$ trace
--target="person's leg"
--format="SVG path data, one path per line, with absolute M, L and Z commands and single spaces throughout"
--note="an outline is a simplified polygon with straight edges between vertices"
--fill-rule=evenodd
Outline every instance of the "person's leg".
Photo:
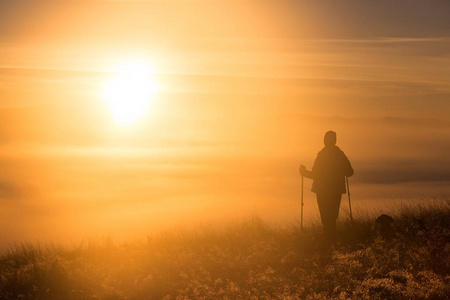
M 339 211 L 341 200 L 342 194 L 333 194 L 335 195 L 330 195 L 330 227 L 331 233 L 330 233 L 334 241 L 337 237 L 337 228 L 336 224 L 339 213 Z
M 340 204 L 341 200 L 341 194 L 336 194 L 318 193 L 317 198 L 321 219 L 323 226 L 324 232 L 324 236 L 327 240 L 332 241 L 336 240 L 337 233 L 336 222 L 338 217 Z

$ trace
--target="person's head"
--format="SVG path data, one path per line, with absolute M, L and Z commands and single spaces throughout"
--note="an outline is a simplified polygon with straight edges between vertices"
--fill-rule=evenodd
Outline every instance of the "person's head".
M 335 146 L 336 144 L 336 132 L 333 131 L 329 131 L 325 133 L 324 140 L 325 147 Z

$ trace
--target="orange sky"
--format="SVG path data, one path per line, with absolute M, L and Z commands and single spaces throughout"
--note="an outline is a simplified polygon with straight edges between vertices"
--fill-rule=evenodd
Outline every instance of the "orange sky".
M 345 1 L 178 1 L 169 1 L 5 1 L 0 4 L 0 190 L 2 228 L 7 228 L 9 240 L 34 237 L 33 225 L 41 229 L 40 237 L 66 235 L 66 230 L 54 235 L 52 223 L 66 219 L 67 231 L 82 236 L 90 232 L 122 231 L 124 235 L 129 228 L 144 230 L 176 220 L 198 220 L 221 212 L 230 216 L 256 212 L 277 219 L 293 220 L 298 198 L 298 164 L 311 166 L 317 152 L 322 146 L 322 134 L 329 129 L 338 131 L 338 142 L 355 166 L 355 201 L 389 197 L 412 197 L 447 192 L 450 179 L 450 161 L 446 152 L 450 145 L 450 5 L 445 1 L 426 3 L 422 1 Z M 126 129 L 117 126 L 101 96 L 102 85 L 112 76 L 111 68 L 128 60 L 148 61 L 159 87 L 144 118 Z M 310 209 L 314 210 L 313 194 L 309 193 Z

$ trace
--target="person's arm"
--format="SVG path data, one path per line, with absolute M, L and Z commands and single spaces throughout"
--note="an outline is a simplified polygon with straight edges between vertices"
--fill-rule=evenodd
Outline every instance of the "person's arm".
M 350 177 L 353 176 L 354 172 L 354 171 L 348 158 L 344 155 L 344 174 L 346 177 Z
M 301 165 L 299 170 L 301 175 L 308 178 L 313 179 L 314 175 L 313 177 L 313 172 L 306 169 L 307 168 L 303 165 Z

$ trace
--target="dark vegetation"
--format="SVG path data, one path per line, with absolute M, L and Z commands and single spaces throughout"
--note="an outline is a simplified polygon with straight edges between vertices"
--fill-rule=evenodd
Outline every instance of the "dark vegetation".
M 450 201 L 446 199 L 419 207 L 405 208 L 394 217 L 392 236 L 382 237 L 373 224 L 376 216 L 356 219 L 353 225 L 344 220 L 339 225 L 339 243 L 328 249 L 320 240 L 320 225 L 312 225 L 300 233 L 298 225 L 281 228 L 273 228 L 257 218 L 229 226 L 225 229 L 200 229 L 190 232 L 174 231 L 148 238 L 147 241 L 133 242 L 117 245 L 108 240 L 93 242 L 70 248 L 52 244 L 44 245 L 23 244 L 11 248 L 0 256 L 0 299 L 221 299 L 450 299 Z

